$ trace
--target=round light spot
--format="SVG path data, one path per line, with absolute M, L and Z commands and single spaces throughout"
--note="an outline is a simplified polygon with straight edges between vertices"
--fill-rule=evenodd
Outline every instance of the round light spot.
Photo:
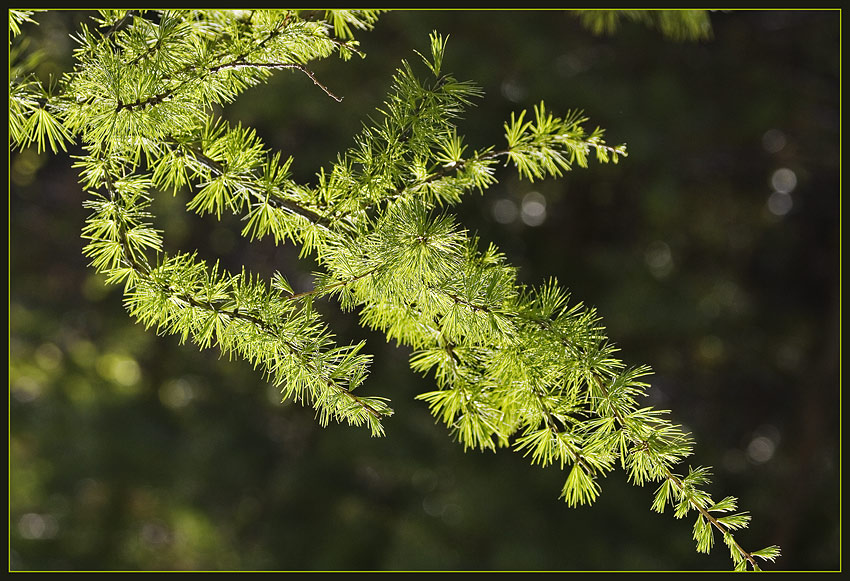
M 99 357 L 96 364 L 96 368 L 99 374 L 105 379 L 109 380 L 118 385 L 126 387 L 134 386 L 141 379 L 141 370 L 137 362 L 132 358 L 126 355 L 118 353 L 110 352 Z
M 526 96 L 528 91 L 525 86 L 513 79 L 505 79 L 501 85 L 501 92 L 503 96 L 510 101 L 516 103 L 522 101 Z
M 63 354 L 59 347 L 52 343 L 48 342 L 40 345 L 35 351 L 34 355 L 36 362 L 40 368 L 46 371 L 52 371 L 56 369 L 61 365 Z
M 762 464 L 771 460 L 776 452 L 777 446 L 781 438 L 779 430 L 773 425 L 766 424 L 760 427 L 753 436 L 746 448 L 746 454 L 748 459 L 753 463 L 758 464 Z
M 662 241 L 653 241 L 647 247 L 644 257 L 646 263 L 651 273 L 657 278 L 664 278 L 673 270 L 673 262 L 672 253 L 669 245 Z
M 777 129 L 770 129 L 763 134 L 762 139 L 762 143 L 764 150 L 770 153 L 777 153 L 783 149 L 786 145 L 787 141 L 785 134 L 781 131 Z
M 783 216 L 789 213 L 793 206 L 793 201 L 791 196 L 787 193 L 776 191 L 769 196 L 767 203 L 768 208 L 771 213 L 777 216 Z
M 113 368 L 114 377 L 117 382 L 125 386 L 135 385 L 139 380 L 141 376 L 141 371 L 139 366 L 136 361 L 128 357 L 117 360 Z
M 511 199 L 502 199 L 496 200 L 492 207 L 492 214 L 494 219 L 501 224 L 508 224 L 512 223 L 517 219 L 519 212 L 516 204 Z
M 780 168 L 773 173 L 771 177 L 771 187 L 777 192 L 789 194 L 794 190 L 797 184 L 797 177 L 794 171 L 788 168 Z
M 189 404 L 194 397 L 194 392 L 192 383 L 184 378 L 179 378 L 166 381 L 160 388 L 158 393 L 160 401 L 169 408 L 176 409 L 182 408 Z
M 540 225 L 545 221 L 547 216 L 546 209 L 546 200 L 540 193 L 533 191 L 525 195 L 522 202 L 521 219 L 526 225 L 534 227 Z
M 10 392 L 12 397 L 17 401 L 23 403 L 28 403 L 36 400 L 41 396 L 44 391 L 44 384 L 38 378 L 27 375 L 22 375 L 12 379 Z
M 55 537 L 59 528 L 55 518 L 50 515 L 43 515 L 35 513 L 27 513 L 22 516 L 18 523 L 18 529 L 22 537 L 35 540 L 44 539 L 49 539 Z
M 759 464 L 767 462 L 773 457 L 775 450 L 775 443 L 769 438 L 765 436 L 758 436 L 752 440 L 747 447 L 747 455 L 752 462 Z
M 43 166 L 47 158 L 47 154 L 38 154 L 34 148 L 29 148 L 23 150 L 12 159 L 10 167 L 10 178 L 12 183 L 21 187 L 29 185 L 33 182 L 39 169 Z
M 725 346 L 722 339 L 714 335 L 709 335 L 702 338 L 699 342 L 697 348 L 697 355 L 700 361 L 704 365 L 712 365 L 717 363 L 723 359 L 725 352 Z

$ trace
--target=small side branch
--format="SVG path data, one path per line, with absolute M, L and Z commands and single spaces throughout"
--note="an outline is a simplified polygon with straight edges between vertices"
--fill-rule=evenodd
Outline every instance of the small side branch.
M 239 63 L 232 63 L 220 65 L 209 70 L 210 73 L 215 73 L 222 70 L 248 68 L 271 69 L 279 70 L 288 69 L 294 69 L 303 73 L 311 79 L 314 83 L 317 86 L 330 97 L 336 101 L 341 102 L 343 98 L 336 95 L 325 85 L 319 81 L 314 73 L 302 65 L 293 63 L 263 63 L 241 62 Z

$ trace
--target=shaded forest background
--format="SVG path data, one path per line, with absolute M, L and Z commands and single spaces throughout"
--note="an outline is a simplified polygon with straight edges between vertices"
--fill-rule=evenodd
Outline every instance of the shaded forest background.
M 713 498 L 735 495 L 754 520 L 739 540 L 748 550 L 779 543 L 784 556 L 768 569 L 824 570 L 840 568 L 839 246 L 840 13 L 836 11 L 712 12 L 713 40 L 678 44 L 638 24 L 625 24 L 614 36 L 594 36 L 566 11 L 399 11 L 383 15 L 374 31 L 358 35 L 367 59 L 316 62 L 311 70 L 344 101 L 335 103 L 303 75 L 282 73 L 222 110 L 225 117 L 255 126 L 268 145 L 294 157 L 296 178 L 311 183 L 383 101 L 400 58 L 415 62 L 414 48 L 427 53 L 429 31 L 450 35 L 444 69 L 479 84 L 487 94 L 459 125 L 472 149 L 502 143 L 502 124 L 512 113 L 543 100 L 556 115 L 577 107 L 605 129 L 608 143 L 627 143 L 629 155 L 616 166 L 595 164 L 554 181 L 520 182 L 508 168 L 485 196 L 471 196 L 457 210 L 464 225 L 500 246 L 530 285 L 555 275 L 577 299 L 596 306 L 625 363 L 653 366 L 648 404 L 666 409 L 697 438 L 692 464 L 714 466 Z M 631 487 L 620 470 L 602 481 L 603 493 L 594 506 L 569 509 L 558 497 L 565 474 L 536 467 L 514 452 L 464 453 L 414 396 L 431 388 L 430 381 L 408 370 L 408 352 L 359 327 L 356 316 L 322 304 L 341 344 L 365 336 L 376 361 L 363 392 L 390 397 L 396 410 L 380 440 L 349 426 L 318 427 L 311 409 L 284 402 L 246 362 L 220 360 L 216 354 L 144 331 L 123 312 L 120 288 L 108 288 L 86 266 L 79 232 L 87 214 L 69 155 L 10 153 L 10 565 L 11 569 L 374 570 L 670 570 L 728 569 L 730 561 L 722 543 L 708 556 L 694 552 L 692 520 L 651 513 L 652 488 Z M 267 275 L 278 269 L 302 288 L 309 288 L 312 264 L 291 247 L 246 243 L 237 219 L 201 219 L 185 213 L 186 193 L 158 196 L 154 210 L 169 249 L 199 249 L 200 256 Z M 71 40 L 83 12 L 54 12 L 38 16 L 40 27 L 26 27 L 51 54 L 39 73 L 69 71 Z

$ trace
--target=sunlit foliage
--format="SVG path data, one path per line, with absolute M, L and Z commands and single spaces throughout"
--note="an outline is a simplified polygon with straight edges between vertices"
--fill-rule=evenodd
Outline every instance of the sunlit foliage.
M 470 152 L 457 124 L 482 91 L 442 70 L 446 38 L 432 33 L 429 53 L 401 63 L 385 103 L 368 120 L 350 148 L 319 172 L 316 186 L 298 184 L 289 173 L 291 161 L 265 147 L 253 129 L 225 122 L 216 109 L 281 69 L 303 74 L 318 87 L 319 97 L 337 98 L 307 66 L 316 59 L 360 54 L 353 30 L 370 30 L 380 14 L 375 11 L 105 11 L 76 35 L 75 69 L 47 88 L 35 77 L 22 44 L 15 43 L 10 61 L 10 136 L 13 147 L 59 150 L 76 140 L 84 152 L 75 162 L 91 213 L 81 231 L 90 265 L 110 283 L 123 284 L 126 310 L 147 328 L 248 360 L 289 398 L 313 407 L 322 426 L 332 420 L 367 426 L 374 436 L 384 435 L 384 420 L 393 413 L 386 398 L 359 394 L 372 362 L 362 343 L 338 345 L 313 302 L 334 297 L 344 309 L 358 311 L 363 325 L 413 349 L 410 367 L 433 378 L 434 390 L 418 395 L 466 449 L 512 448 L 536 464 L 556 466 L 566 474 L 561 496 L 572 506 L 592 503 L 601 492 L 600 479 L 619 466 L 635 485 L 657 484 L 653 510 L 671 505 L 677 519 L 695 510 L 694 537 L 698 552 L 710 551 L 717 531 L 729 549 L 736 569 L 759 569 L 755 557 L 772 560 L 780 554 L 776 546 L 748 553 L 732 537 L 750 521 L 732 496 L 715 503 L 707 492 L 710 470 L 679 467 L 693 450 L 692 437 L 667 419 L 666 412 L 641 405 L 650 368 L 625 366 L 594 309 L 570 300 L 569 293 L 554 279 L 531 288 L 517 282 L 516 270 L 499 250 L 467 232 L 447 210 L 469 193 L 481 193 L 496 182 L 495 167 L 506 163 L 528 181 L 558 176 L 592 162 L 615 163 L 627 155 L 625 145 L 608 146 L 600 128 L 586 129 L 587 117 L 578 110 L 555 116 L 542 102 L 530 111 L 516 111 L 504 125 L 505 143 Z M 297 244 L 320 264 L 314 289 L 296 294 L 283 273 L 266 282 L 247 272 L 231 273 L 188 252 L 167 253 L 149 210 L 153 196 L 190 192 L 186 208 L 199 214 L 242 216 L 244 237 Z M 10 32 L 17 34 L 31 13 L 10 12 Z M 671 35 L 663 17 L 657 25 Z

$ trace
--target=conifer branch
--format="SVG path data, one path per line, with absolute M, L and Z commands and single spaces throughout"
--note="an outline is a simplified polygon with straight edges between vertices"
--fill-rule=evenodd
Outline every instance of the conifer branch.
M 383 435 L 382 420 L 393 413 L 384 399 L 352 393 L 366 378 L 371 357 L 360 352 L 364 343 L 339 347 L 311 304 L 315 298 L 334 297 L 345 310 L 359 309 L 362 323 L 411 348 L 410 368 L 433 375 L 437 389 L 418 395 L 466 448 L 510 447 L 542 466 L 557 465 L 567 473 L 561 495 L 569 505 L 592 503 L 601 491 L 598 480 L 620 464 L 632 484 L 660 482 L 651 509 L 662 512 L 669 502 L 677 519 L 695 509 L 694 539 L 700 552 L 711 550 L 715 529 L 724 539 L 737 569 L 758 569 L 757 558 L 772 560 L 780 555 L 777 546 L 747 553 L 732 536 L 749 523 L 748 513 L 720 514 L 737 510 L 733 496 L 714 504 L 707 492 L 710 470 L 700 467 L 681 477 L 672 470 L 693 452 L 691 437 L 663 416 L 668 412 L 638 406 L 637 397 L 645 395 L 648 367 L 626 368 L 606 336 L 594 309 L 569 303 L 569 295 L 553 280 L 533 290 L 519 284 L 515 271 L 493 245 L 485 250 L 442 209 L 496 183 L 495 168 L 502 160 L 529 181 L 557 176 L 595 160 L 616 163 L 627 149 L 605 144 L 602 129 L 586 130 L 587 118 L 578 110 L 557 118 L 541 104 L 512 115 L 504 125 L 506 144 L 469 153 L 455 123 L 481 90 L 441 71 L 446 39 L 433 33 L 430 56 L 419 55 L 430 74 L 423 80 L 402 60 L 388 98 L 345 153 L 326 171 L 321 169 L 315 188 L 293 182 L 288 161 L 268 151 L 253 130 L 212 118 L 211 110 L 278 70 L 299 70 L 330 98 L 341 101 L 306 65 L 313 59 L 358 53 L 351 28 L 370 29 L 380 11 L 330 11 L 320 15 L 256 10 L 247 12 L 102 11 L 100 36 L 82 27 L 75 71 L 64 76 L 56 91 L 45 91 L 20 59 L 10 59 L 10 146 L 56 149 L 79 137 L 86 153 L 75 161 L 84 187 L 94 195 L 84 205 L 92 211 L 82 231 L 91 265 L 111 283 L 124 282 L 125 308 L 146 327 L 247 359 L 290 398 L 313 405 L 322 426 L 332 419 L 369 427 L 373 435 Z M 147 210 L 154 191 L 187 187 L 194 192 L 187 209 L 219 218 L 224 210 L 246 219 L 243 236 L 297 242 L 303 254 L 314 253 L 320 268 L 313 289 L 295 293 L 280 273 L 268 285 L 248 274 L 229 274 L 196 259 L 195 253 L 166 254 Z M 13 15 L 16 25 L 29 17 L 24 12 Z
M 745 560 L 755 572 L 761 569 L 752 553 L 746 551 L 735 541 L 729 528 L 721 523 L 715 516 L 711 514 L 705 505 L 699 502 L 694 497 L 686 496 L 688 501 L 700 514 L 704 518 L 722 534 L 724 539 L 733 551 L 733 561 L 739 563 Z M 665 476 L 676 488 L 683 497 L 685 494 L 685 486 L 681 479 L 667 469 Z M 739 557 L 734 555 L 736 550 Z

